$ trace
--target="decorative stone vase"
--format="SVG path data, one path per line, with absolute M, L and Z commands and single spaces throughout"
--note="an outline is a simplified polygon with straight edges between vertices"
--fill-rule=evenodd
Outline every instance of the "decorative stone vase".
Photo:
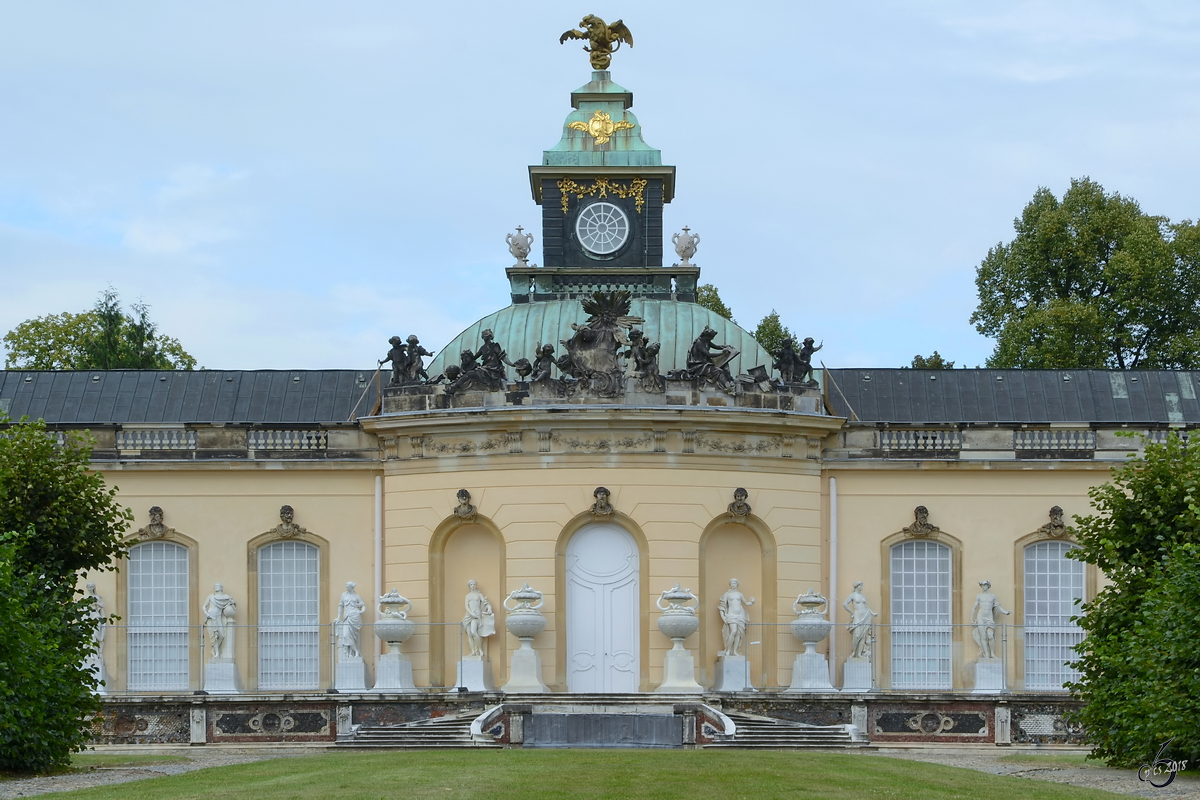
M 834 624 L 824 618 L 828 605 L 826 598 L 810 589 L 808 593 L 799 596 L 793 606 L 793 611 L 799 615 L 790 624 L 791 632 L 795 638 L 804 644 L 806 653 L 813 653 L 815 646 L 829 635 Z
M 683 647 L 684 640 L 699 629 L 700 620 L 696 614 L 700 600 L 688 589 L 682 589 L 678 583 L 672 589 L 662 592 L 657 604 L 662 613 L 657 621 L 658 630 L 674 641 L 673 647 L 665 653 L 663 669 L 663 683 L 654 691 L 658 693 L 701 693 L 705 690 L 695 681 L 694 657 Z
M 547 623 L 543 614 L 538 610 L 544 605 L 542 592 L 532 589 L 527 582 L 521 589 L 513 591 L 503 603 L 507 613 L 505 624 L 510 633 L 522 640 L 522 647 L 528 647 L 527 643 L 543 631 Z M 509 606 L 510 602 L 516 604 L 512 607 Z
M 539 609 L 543 606 L 543 593 L 531 588 L 527 582 L 522 588 L 511 593 L 503 604 L 507 612 L 505 624 L 509 632 L 520 639 L 521 645 L 511 656 L 510 681 L 501 688 L 505 693 L 544 693 L 550 691 L 541 678 L 542 667 L 538 654 L 532 647 L 532 640 L 544 630 L 547 621 Z
M 682 650 L 684 640 L 698 630 L 701 620 L 695 615 L 699 602 L 697 597 L 687 589 L 681 589 L 678 583 L 674 588 L 663 592 L 657 603 L 662 612 L 657 622 L 658 629 L 675 643 L 673 649 Z M 685 604 L 695 601 L 695 605 L 689 606 Z M 663 600 L 667 601 L 667 605 L 663 605 Z
M 401 644 L 412 636 L 416 629 L 416 624 L 407 619 L 407 611 L 403 608 L 412 604 L 394 589 L 379 598 L 380 616 L 374 627 L 376 636 L 389 646 L 389 653 L 399 654 Z
M 823 617 L 829 607 L 826 598 L 811 589 L 805 594 L 799 596 L 793 605 L 793 610 L 799 616 L 790 623 L 791 633 L 805 645 L 805 650 L 797 655 L 794 662 L 792 682 L 786 691 L 793 692 L 818 691 L 835 691 L 829 679 L 827 660 L 823 654 L 816 652 L 815 646 L 829 636 L 833 624 Z

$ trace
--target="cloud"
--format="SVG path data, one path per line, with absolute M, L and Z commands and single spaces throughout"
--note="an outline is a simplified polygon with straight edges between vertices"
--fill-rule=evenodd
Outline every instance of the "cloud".
M 124 244 L 131 249 L 143 253 L 159 255 L 178 255 L 186 253 L 200 246 L 225 241 L 236 237 L 236 232 L 228 228 L 199 219 L 152 219 L 138 218 L 130 222 L 124 231 Z
M 172 171 L 156 193 L 156 199 L 163 204 L 170 204 L 198 198 L 218 192 L 231 187 L 245 179 L 248 173 L 244 172 L 223 172 L 210 166 L 195 164 L 188 164 L 179 167 Z

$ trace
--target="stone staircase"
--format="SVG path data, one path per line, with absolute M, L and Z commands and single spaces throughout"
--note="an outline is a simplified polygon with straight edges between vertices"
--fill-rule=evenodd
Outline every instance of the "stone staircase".
M 461 715 L 446 716 L 397 725 L 381 726 L 358 725 L 348 734 L 338 736 L 337 746 L 360 748 L 444 749 L 479 748 L 500 748 L 499 744 L 472 737 L 471 724 L 479 715 L 475 713 Z
M 842 725 L 826 726 L 815 726 L 730 711 L 724 712 L 736 725 L 736 735 L 705 745 L 706 748 L 772 749 L 820 748 L 851 748 L 868 746 L 868 742 L 851 726 Z

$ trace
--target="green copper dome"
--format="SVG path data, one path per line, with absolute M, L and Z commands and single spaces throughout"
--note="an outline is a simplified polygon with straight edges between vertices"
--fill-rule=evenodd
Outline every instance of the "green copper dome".
M 480 333 L 489 327 L 512 361 L 523 357 L 532 360 L 538 343 L 551 343 L 557 356 L 563 353 L 561 341 L 570 339 L 574 332 L 571 325 L 584 323 L 588 316 L 576 299 L 511 305 L 487 316 L 470 326 L 439 351 L 427 369 L 430 375 L 438 375 L 449 364 L 457 363 L 461 351 L 468 348 L 477 351 L 482 341 Z M 662 374 L 685 367 L 687 350 L 707 325 L 717 331 L 716 344 L 732 344 L 741 354 L 729 364 L 732 374 L 744 373 L 754 366 L 771 366 L 771 358 L 751 334 L 736 324 L 697 304 L 674 301 L 633 298 L 629 315 L 644 319 L 644 323 L 637 325 L 649 340 L 661 342 L 659 364 Z M 509 369 L 510 379 L 516 378 Z

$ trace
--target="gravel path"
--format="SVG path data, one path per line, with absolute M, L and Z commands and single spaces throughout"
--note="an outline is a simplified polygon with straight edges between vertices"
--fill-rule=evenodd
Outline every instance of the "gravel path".
M 1133 796 L 1181 800 L 1185 798 L 1200 800 L 1200 777 L 1184 773 L 1166 788 L 1158 789 L 1138 780 L 1135 771 L 1088 765 L 1064 766 L 1035 762 L 1000 761 L 1003 756 L 1018 754 L 1022 751 L 987 749 L 926 750 L 908 749 L 882 749 L 873 751 L 858 751 L 861 757 L 893 757 L 977 770 L 986 773 L 1049 781 Z M 206 747 L 140 749 L 135 752 L 183 756 L 190 761 L 147 765 L 132 768 L 100 768 L 56 776 L 0 781 L 0 800 L 8 800 L 103 785 L 122 783 L 207 768 L 265 760 L 315 754 L 313 749 L 259 749 Z M 131 753 L 129 748 L 103 748 L 98 751 L 118 756 Z

